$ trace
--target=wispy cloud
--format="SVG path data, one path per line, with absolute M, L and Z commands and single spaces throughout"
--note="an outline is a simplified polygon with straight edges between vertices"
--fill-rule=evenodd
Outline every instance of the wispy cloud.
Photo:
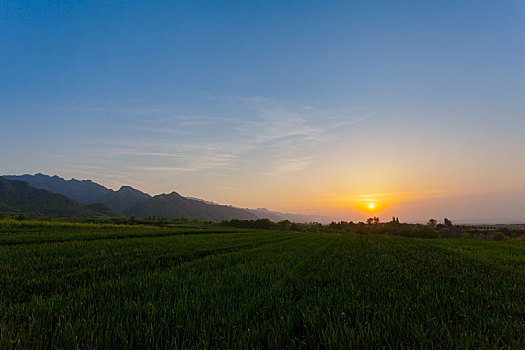
M 305 105 L 280 103 L 264 97 L 233 97 L 215 96 L 206 101 L 207 108 L 202 110 L 195 109 L 194 114 L 179 110 L 173 105 L 163 105 L 115 108 L 116 113 L 132 113 L 150 116 L 141 123 L 128 126 L 118 123 L 119 136 L 109 139 L 88 141 L 98 145 L 104 150 L 102 157 L 131 161 L 141 171 L 186 172 L 206 170 L 225 170 L 246 169 L 246 164 L 256 163 L 261 174 L 269 176 L 282 176 L 308 168 L 317 155 L 320 147 L 329 142 L 336 142 L 342 138 L 341 131 L 372 116 L 348 111 L 324 110 Z M 107 112 L 106 107 L 100 107 Z
M 405 191 L 393 192 L 373 193 L 361 194 L 345 197 L 336 197 L 332 198 L 332 200 L 348 202 L 367 202 L 371 200 L 384 201 L 394 201 L 398 202 L 407 201 L 412 201 L 427 198 L 433 198 L 446 197 L 452 195 L 449 192 L 441 190 L 423 190 L 421 191 Z
M 280 176 L 299 171 L 304 169 L 308 167 L 311 163 L 313 156 L 308 156 L 310 157 L 298 158 L 284 159 L 280 159 L 276 161 L 272 164 L 272 168 L 263 174 L 273 176 Z

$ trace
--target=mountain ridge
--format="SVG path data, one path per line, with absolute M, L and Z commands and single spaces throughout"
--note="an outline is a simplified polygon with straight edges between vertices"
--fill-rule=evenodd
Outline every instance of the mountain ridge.
M 255 215 L 241 209 L 224 205 L 211 205 L 198 200 L 190 199 L 182 196 L 178 193 L 174 191 L 168 194 L 162 194 L 154 196 L 147 201 L 139 204 L 125 211 L 124 214 L 143 218 L 151 216 L 164 217 L 171 219 L 184 217 L 190 219 L 197 219 L 205 221 L 216 221 L 236 219 L 244 219 L 248 220 L 258 219 Z
M 0 209 L 4 212 L 14 214 L 30 214 L 56 216 L 71 217 L 92 217 L 109 216 L 106 208 L 98 207 L 98 209 L 103 209 L 103 212 L 99 212 L 94 208 L 90 208 L 64 195 L 43 189 L 36 188 L 23 181 L 17 180 L 10 180 L 0 177 Z
M 272 211 L 265 208 L 251 209 L 219 204 L 208 200 L 187 196 L 183 196 L 174 191 L 168 194 L 165 193 L 153 196 L 127 185 L 123 185 L 116 191 L 90 180 L 65 179 L 56 175 L 51 176 L 38 173 L 34 175 L 25 174 L 21 175 L 7 175 L 3 177 L 9 180 L 20 180 L 25 181 L 31 186 L 64 195 L 78 202 L 99 210 L 107 215 L 123 214 L 128 216 L 145 217 L 149 216 L 175 218 L 185 217 L 213 221 L 237 219 L 253 220 L 265 218 L 275 222 L 286 220 L 303 223 L 308 222 L 319 222 L 326 223 L 331 222 L 331 218 L 318 215 L 294 214 Z M 107 208 L 101 207 L 100 204 L 104 204 Z
M 69 180 L 65 180 L 65 179 L 56 175 L 51 176 L 38 173 L 34 175 L 27 174 L 21 175 L 2 175 L 2 177 L 8 180 L 18 180 L 26 182 L 33 187 L 43 189 L 64 195 L 78 202 L 86 204 L 99 202 L 98 201 L 111 190 L 91 180 L 78 180 L 73 178 Z
M 103 203 L 118 213 L 122 213 L 125 210 L 141 202 L 148 200 L 151 196 L 130 186 L 121 186 L 119 190 L 115 191 L 88 179 L 84 180 L 71 179 L 67 180 L 56 175 L 51 176 L 38 173 L 34 175 L 27 174 L 21 175 L 8 175 L 2 176 L 8 180 L 18 180 L 27 182 L 31 186 L 64 195 L 82 204 L 90 204 Z
M 100 202 L 105 204 L 118 212 L 122 213 L 126 210 L 138 204 L 149 200 L 152 196 L 146 193 L 136 189 L 130 186 L 121 186 L 119 190 L 115 191 L 111 190 L 103 197 L 100 200 Z

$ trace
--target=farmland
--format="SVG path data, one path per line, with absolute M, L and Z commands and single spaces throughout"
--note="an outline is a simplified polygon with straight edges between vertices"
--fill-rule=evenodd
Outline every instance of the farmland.
M 218 228 L 189 228 L 32 222 L 0 221 L 0 348 L 132 348 L 143 347 L 176 348 L 180 347 L 263 348 L 304 347 L 397 348 L 401 347 L 468 348 L 525 348 L 525 241 L 507 240 L 498 242 L 473 239 L 423 239 L 386 235 L 308 233 Z

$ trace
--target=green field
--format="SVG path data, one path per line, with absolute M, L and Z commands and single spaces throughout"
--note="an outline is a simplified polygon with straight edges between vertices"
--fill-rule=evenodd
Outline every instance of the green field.
M 387 235 L 329 234 L 241 230 L 46 223 L 0 220 L 0 348 L 210 348 L 444 348 L 525 348 L 525 241 L 507 240 L 499 242 L 470 239 L 419 239 Z

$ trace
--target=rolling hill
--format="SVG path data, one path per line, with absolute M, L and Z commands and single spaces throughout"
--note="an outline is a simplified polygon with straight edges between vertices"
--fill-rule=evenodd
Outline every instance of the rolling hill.
M 98 201 L 105 204 L 109 207 L 121 213 L 130 208 L 140 203 L 145 202 L 152 197 L 148 194 L 135 189 L 129 186 L 123 186 L 117 191 L 110 190 Z
M 210 221 L 216 221 L 236 219 L 241 219 L 252 220 L 257 219 L 257 216 L 242 209 L 224 205 L 211 205 L 201 201 L 186 198 L 175 192 L 158 195 L 125 211 L 124 214 L 130 216 L 134 216 L 142 218 L 153 216 L 160 217 L 166 217 L 170 219 L 185 217 L 191 219 L 196 219 Z
M 8 180 L 18 180 L 27 182 L 30 185 L 36 188 L 43 189 L 64 195 L 81 203 L 94 203 L 98 202 L 111 190 L 90 180 L 75 180 L 77 179 L 66 180 L 57 176 L 50 176 L 39 173 L 34 175 L 24 174 L 26 175 L 4 175 L 3 177 Z
M 23 181 L 15 180 L 8 180 L 0 177 L 0 211 L 10 213 L 17 213 L 72 217 L 87 217 L 106 216 L 106 214 L 100 213 L 94 210 L 90 209 L 84 205 L 61 194 L 51 192 L 47 190 L 35 188 Z
M 72 199 L 84 204 L 103 203 L 113 210 L 120 213 L 127 209 L 147 200 L 152 197 L 150 195 L 135 189 L 129 186 L 123 186 L 117 191 L 112 190 L 90 180 L 75 180 L 77 179 L 66 180 L 58 176 L 50 176 L 39 173 L 34 175 L 9 175 L 3 176 L 5 179 L 25 181 L 33 187 L 47 190 L 64 195 Z
M 148 194 L 129 186 L 122 186 L 119 190 L 115 191 L 90 180 L 66 180 L 58 176 L 50 176 L 39 173 L 34 175 L 8 175 L 3 177 L 9 180 L 20 180 L 25 181 L 34 187 L 62 194 L 81 203 L 90 205 L 85 207 L 108 216 L 115 216 L 119 213 L 130 216 L 143 217 L 153 216 L 158 217 L 178 218 L 183 217 L 194 219 L 217 221 L 236 219 L 245 219 L 249 220 L 266 218 L 276 222 L 283 220 L 289 220 L 293 222 L 319 222 L 326 223 L 330 222 L 332 218 L 316 215 L 310 215 L 283 213 L 262 208 L 255 209 L 241 208 L 223 205 L 197 198 L 189 197 L 184 197 L 175 192 L 168 194 L 164 194 L 153 197 Z M 0 203 L 0 210 L 7 211 L 2 208 Z M 101 206 L 102 202 L 106 206 Z

